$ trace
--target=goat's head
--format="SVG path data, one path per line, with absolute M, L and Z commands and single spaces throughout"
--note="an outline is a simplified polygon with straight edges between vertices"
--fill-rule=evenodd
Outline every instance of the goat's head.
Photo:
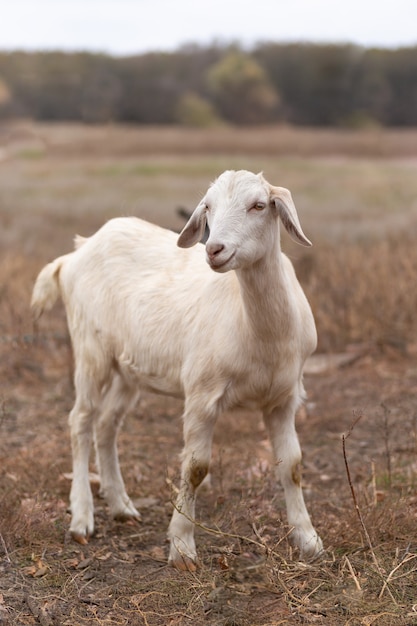
M 207 220 L 211 232 L 206 244 L 207 261 L 213 270 L 223 272 L 251 265 L 266 255 L 268 251 L 279 244 L 279 229 L 276 223 L 279 217 L 290 235 L 295 241 L 303 245 L 310 246 L 310 242 L 303 233 L 291 195 L 287 189 L 270 185 L 262 175 L 242 170 L 224 172 L 211 186 L 191 216 L 178 238 L 178 246 L 186 248 L 196 244 L 202 237 Z

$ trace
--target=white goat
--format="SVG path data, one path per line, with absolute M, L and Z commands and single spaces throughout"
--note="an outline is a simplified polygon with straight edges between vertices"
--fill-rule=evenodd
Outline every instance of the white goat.
M 115 518 L 137 518 L 141 517 L 126 493 L 118 462 L 116 436 L 124 415 L 141 389 L 185 398 L 184 437 L 180 490 L 169 528 L 170 563 L 179 569 L 194 569 L 197 562 L 193 525 L 196 491 L 208 472 L 214 424 L 220 412 L 241 406 L 262 410 L 285 493 L 289 526 L 293 527 L 292 537 L 303 558 L 312 558 L 322 550 L 321 541 L 311 523 L 304 501 L 300 484 L 301 452 L 295 428 L 295 413 L 303 398 L 302 370 L 305 360 L 316 348 L 316 330 L 311 310 L 288 258 L 281 252 L 278 217 L 295 240 L 304 245 L 312 245 L 303 233 L 289 190 L 271 185 L 261 176 L 245 171 L 226 171 L 212 184 L 176 241 L 176 234 L 135 218 L 112 219 L 90 238 L 78 240 L 75 251 L 56 259 L 42 270 L 33 289 L 32 306 L 36 318 L 52 306 L 60 294 L 65 304 L 75 359 L 76 402 L 69 417 L 73 457 L 73 479 L 70 498 L 72 517 L 70 529 L 74 539 L 84 543 L 94 530 L 94 509 L 88 474 L 90 446 L 94 437 L 102 491 Z M 208 220 L 210 235 L 205 247 L 201 243 L 189 250 L 178 250 L 198 244 Z

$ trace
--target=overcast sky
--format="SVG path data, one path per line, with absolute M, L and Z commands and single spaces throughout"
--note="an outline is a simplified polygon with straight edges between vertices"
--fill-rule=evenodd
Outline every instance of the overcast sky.
M 119 55 L 139 53 L 151 50 L 174 50 L 187 43 L 209 44 L 215 41 L 222 43 L 237 41 L 248 47 L 261 41 L 277 41 L 350 42 L 366 46 L 398 47 L 417 44 L 417 0 L 349 0 L 342 2 L 334 0 L 62 0 L 0 0 L 0 50 L 25 49 L 29 50 L 50 49 L 99 51 Z

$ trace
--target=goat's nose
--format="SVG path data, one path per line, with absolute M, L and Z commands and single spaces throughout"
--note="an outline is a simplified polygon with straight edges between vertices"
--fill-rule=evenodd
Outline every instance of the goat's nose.
M 206 246 L 206 251 L 209 257 L 213 259 L 214 258 L 223 250 L 225 246 L 223 244 L 219 243 L 207 243 Z

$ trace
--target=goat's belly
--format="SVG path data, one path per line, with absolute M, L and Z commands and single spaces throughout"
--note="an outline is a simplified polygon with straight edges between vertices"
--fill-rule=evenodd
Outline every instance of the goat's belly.
M 150 375 L 143 375 L 137 377 L 137 384 L 138 388 L 142 390 L 178 398 L 183 398 L 184 396 L 183 390 L 177 387 L 173 382 L 166 379 L 162 379 L 156 376 Z
M 275 408 L 285 406 L 289 400 L 294 394 L 294 388 L 282 390 L 278 393 L 272 393 L 268 390 L 265 390 L 261 395 L 248 393 L 240 394 L 239 395 L 232 404 L 231 409 L 242 408 L 254 411 L 258 410 L 269 411 Z
M 299 381 L 295 377 L 282 374 L 276 377 L 252 378 L 249 377 L 230 385 L 228 392 L 229 398 L 227 404 L 232 408 L 246 408 L 250 410 L 263 410 L 268 411 L 274 408 L 284 406 L 294 395 L 299 393 Z

